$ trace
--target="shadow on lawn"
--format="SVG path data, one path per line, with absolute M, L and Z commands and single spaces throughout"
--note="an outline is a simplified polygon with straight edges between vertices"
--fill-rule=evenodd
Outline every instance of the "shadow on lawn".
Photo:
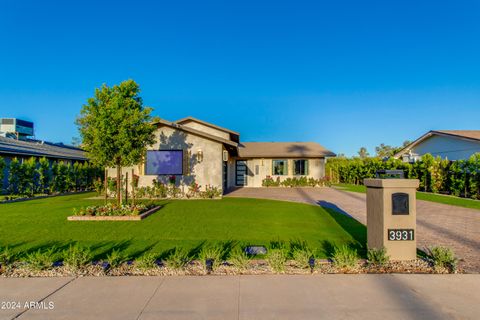
M 334 204 L 329 202 L 324 201 L 320 201 L 317 203 L 325 209 L 325 210 L 336 222 L 344 231 L 351 235 L 351 236 L 355 241 L 348 244 L 350 248 L 357 250 L 361 256 L 365 256 L 367 251 L 367 230 L 365 226 L 353 218 L 346 212 Z M 331 256 L 334 250 L 335 245 L 327 240 L 322 243 L 323 248 L 327 256 Z

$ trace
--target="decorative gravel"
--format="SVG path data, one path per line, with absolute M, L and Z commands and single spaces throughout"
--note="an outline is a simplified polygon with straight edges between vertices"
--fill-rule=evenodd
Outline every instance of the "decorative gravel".
M 359 262 L 354 268 L 338 268 L 330 262 L 323 260 L 317 261 L 313 272 L 309 269 L 304 269 L 297 267 L 295 261 L 288 261 L 285 265 L 285 270 L 278 273 L 272 270 L 265 260 L 251 260 L 249 267 L 245 270 L 241 270 L 225 262 L 218 269 L 211 273 L 211 275 L 223 276 L 234 275 L 260 275 L 283 274 L 294 275 L 317 274 L 387 274 L 392 273 L 415 274 L 443 274 L 450 273 L 445 269 L 434 268 L 425 260 L 417 259 L 417 260 L 398 262 L 390 262 L 383 266 L 379 266 L 369 265 L 364 261 Z M 68 267 L 62 265 L 41 271 L 31 270 L 20 264 L 0 268 L 0 277 L 17 277 L 21 278 L 30 277 L 41 277 L 88 276 L 102 277 L 105 276 L 167 276 L 190 275 L 194 276 L 207 275 L 207 273 L 200 261 L 193 261 L 183 270 L 170 269 L 162 265 L 149 269 L 145 270 L 137 268 L 133 262 L 124 263 L 118 267 L 112 268 L 105 262 L 101 262 L 83 267 L 77 270 L 73 270 Z M 456 273 L 463 273 L 463 270 L 457 270 Z

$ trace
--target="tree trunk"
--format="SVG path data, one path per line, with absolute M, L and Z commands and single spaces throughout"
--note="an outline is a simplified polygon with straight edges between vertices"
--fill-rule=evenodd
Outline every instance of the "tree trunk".
M 134 170 L 133 168 L 131 172 L 132 182 L 132 202 L 134 206 L 135 204 L 135 183 L 136 183 L 134 174 Z
M 121 199 L 122 201 L 121 194 L 121 166 L 119 165 L 117 165 L 117 184 L 116 188 L 117 192 L 117 203 L 120 207 L 121 203 Z
M 104 179 L 104 184 L 105 200 L 105 205 L 107 204 L 108 198 L 108 170 L 109 169 L 105 168 Z
M 128 180 L 129 182 L 128 177 L 128 171 L 126 172 L 125 185 L 125 203 L 128 204 Z

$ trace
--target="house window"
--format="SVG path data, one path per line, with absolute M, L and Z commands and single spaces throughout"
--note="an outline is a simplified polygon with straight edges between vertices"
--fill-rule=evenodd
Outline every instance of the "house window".
M 273 160 L 272 167 L 272 174 L 275 175 L 287 175 L 288 173 L 288 167 L 287 160 Z
M 146 156 L 146 164 L 145 175 L 183 175 L 183 150 L 161 150 L 157 151 L 149 150 Z
M 294 160 L 294 175 L 308 175 L 308 160 Z

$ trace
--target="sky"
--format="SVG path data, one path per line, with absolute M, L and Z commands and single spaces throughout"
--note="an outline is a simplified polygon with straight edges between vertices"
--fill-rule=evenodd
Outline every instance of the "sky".
M 69 144 L 78 133 L 74 122 L 82 106 L 101 84 L 114 85 L 131 78 L 139 83 L 144 104 L 154 108 L 154 115 L 170 121 L 191 116 L 240 132 L 242 141 L 315 141 L 335 152 L 354 156 L 361 147 L 366 147 L 371 154 L 380 143 L 397 146 L 408 140 L 414 140 L 429 130 L 480 129 L 480 1 L 280 1 L 46 1 L 0 0 L 0 117 L 16 117 L 35 122 L 36 138 Z

